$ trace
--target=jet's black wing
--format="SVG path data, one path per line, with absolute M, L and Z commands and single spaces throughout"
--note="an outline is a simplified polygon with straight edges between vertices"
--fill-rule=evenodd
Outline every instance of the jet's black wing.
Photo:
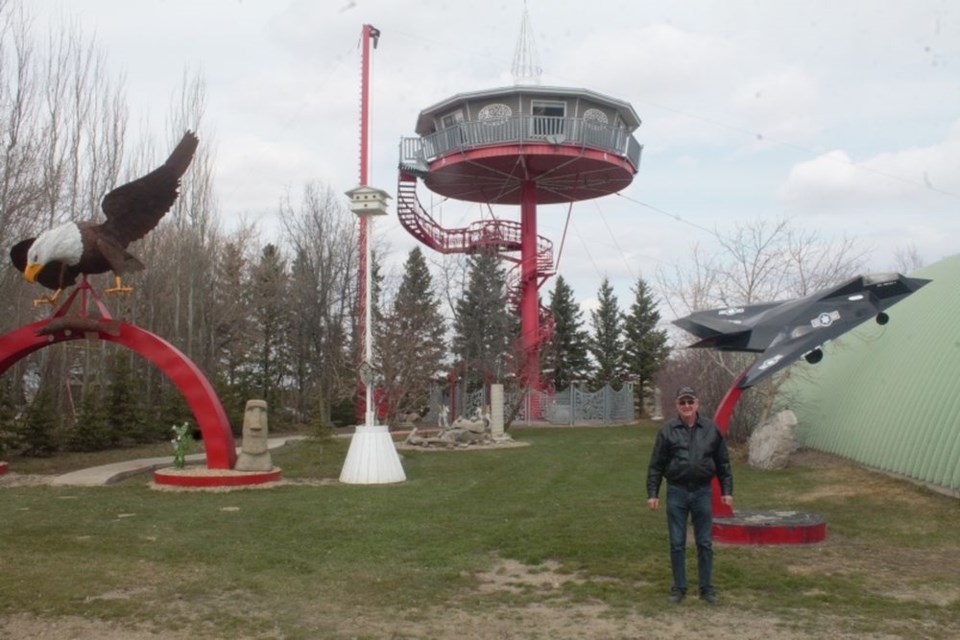
M 754 328 L 767 312 L 780 306 L 783 302 L 774 302 L 749 305 L 737 306 L 696 312 L 672 322 L 676 325 L 700 339 L 688 347 L 693 348 L 711 348 L 722 350 L 759 352 L 766 348 L 766 344 L 758 346 L 751 336 Z

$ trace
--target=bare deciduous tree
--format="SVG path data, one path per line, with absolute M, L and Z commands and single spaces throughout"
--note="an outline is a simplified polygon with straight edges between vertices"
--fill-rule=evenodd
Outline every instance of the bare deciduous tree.
M 356 319 L 356 276 L 358 265 L 356 217 L 347 210 L 344 199 L 328 187 L 314 183 L 306 186 L 299 206 L 292 202 L 289 193 L 281 204 L 280 215 L 285 241 L 293 253 L 291 302 L 296 310 L 293 336 L 298 342 L 296 351 L 297 407 L 302 414 L 317 414 L 322 425 L 330 424 L 332 406 L 351 397 L 355 388 L 354 363 L 351 337 Z
M 126 124 L 125 98 L 122 79 L 111 81 L 106 71 L 105 56 L 93 38 L 85 37 L 77 24 L 64 20 L 51 24 L 46 42 L 34 36 L 35 26 L 22 3 L 0 1 L 0 121 L 4 125 L 0 137 L 0 241 L 6 248 L 57 223 L 97 216 L 100 198 L 108 185 L 115 184 Z M 93 374 L 99 375 L 104 361 L 102 345 L 92 346 L 81 343 L 47 348 L 8 372 L 20 388 L 26 371 L 40 372 L 62 419 L 69 425 L 74 414 L 76 390 L 82 392 Z M 39 292 L 23 284 L 14 270 L 6 269 L 0 277 L 0 298 L 4 307 L 4 329 L 21 324 L 35 313 L 30 302 Z
M 898 248 L 895 253 L 896 268 L 899 273 L 908 274 L 915 270 L 924 267 L 925 263 L 918 250 L 915 244 L 912 243 L 906 246 Z

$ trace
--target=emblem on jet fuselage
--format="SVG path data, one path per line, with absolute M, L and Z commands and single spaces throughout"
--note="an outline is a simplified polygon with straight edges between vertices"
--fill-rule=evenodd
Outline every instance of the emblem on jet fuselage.
M 821 313 L 815 318 L 811 319 L 810 324 L 815 328 L 821 328 L 828 327 L 835 321 L 840 320 L 840 313 L 835 309 L 834 311 Z

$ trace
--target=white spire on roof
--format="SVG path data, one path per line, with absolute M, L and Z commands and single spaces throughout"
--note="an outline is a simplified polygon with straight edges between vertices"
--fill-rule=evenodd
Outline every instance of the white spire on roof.
M 539 59 L 528 12 L 525 0 L 519 38 L 515 49 L 511 71 L 516 85 L 525 84 L 539 85 L 543 69 L 539 65 Z

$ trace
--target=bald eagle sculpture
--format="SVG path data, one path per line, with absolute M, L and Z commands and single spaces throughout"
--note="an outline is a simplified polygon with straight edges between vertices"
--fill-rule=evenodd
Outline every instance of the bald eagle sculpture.
M 17 243 L 10 251 L 11 260 L 27 281 L 58 291 L 73 285 L 80 274 L 97 274 L 112 271 L 117 277 L 119 289 L 119 275 L 140 270 L 145 266 L 125 249 L 130 243 L 142 238 L 157 225 L 176 200 L 181 177 L 190 165 L 199 141 L 193 132 L 187 131 L 164 164 L 141 178 L 116 188 L 105 195 L 100 205 L 107 219 L 102 224 L 94 221 L 69 222 Z

